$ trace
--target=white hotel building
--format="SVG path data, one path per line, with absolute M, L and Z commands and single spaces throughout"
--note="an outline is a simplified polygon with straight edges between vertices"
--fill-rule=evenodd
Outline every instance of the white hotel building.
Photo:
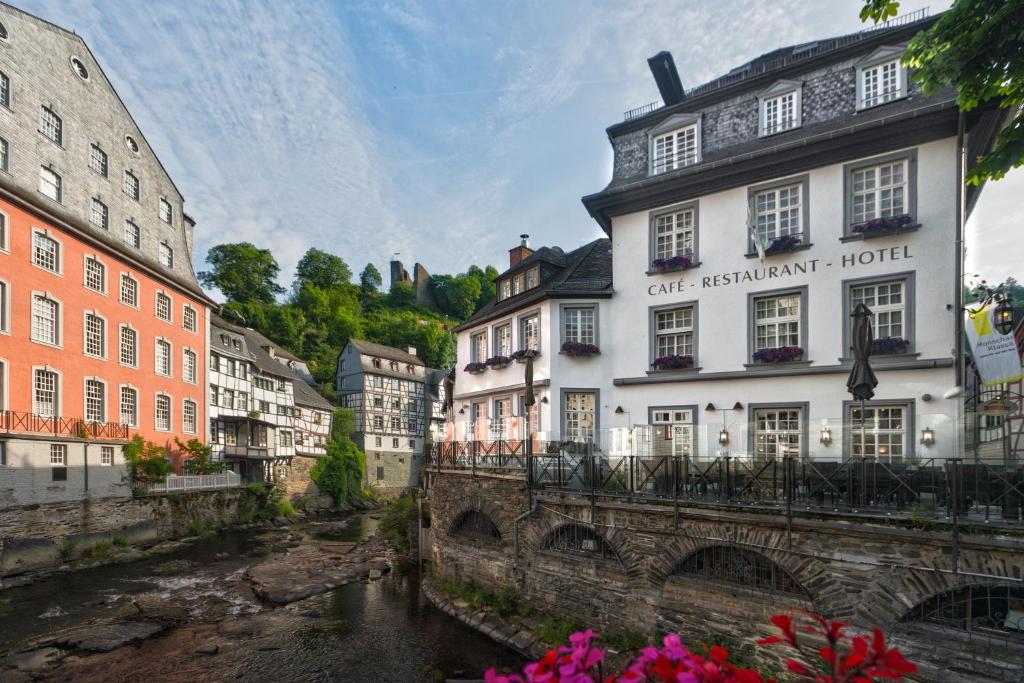
M 648 60 L 665 104 L 636 109 L 606 131 L 615 155 L 612 181 L 582 202 L 610 240 L 612 283 L 603 299 L 588 292 L 564 301 L 554 295 L 534 304 L 530 289 L 501 291 L 508 272 L 499 278 L 499 316 L 483 310 L 459 329 L 458 368 L 505 353 L 505 325 L 522 347 L 522 321 L 532 308 L 540 312 L 542 353 L 537 374 L 545 398 L 536 430 L 551 440 L 595 440 L 610 453 L 641 436 L 659 454 L 764 458 L 789 454 L 829 459 L 865 455 L 886 459 L 949 457 L 956 451 L 958 398 L 944 398 L 954 385 L 958 195 L 958 113 L 953 91 L 923 96 L 898 61 L 909 39 L 934 20 L 925 18 L 861 33 L 777 50 L 736 68 L 713 82 L 685 91 L 668 52 Z M 459 373 L 455 397 L 456 422 L 516 414 L 522 372 L 489 369 L 480 374 Z M 849 311 L 861 300 L 871 308 L 878 347 L 871 360 L 880 381 L 863 420 L 844 385 L 851 366 Z M 991 145 L 1005 112 L 990 109 L 966 115 L 966 158 L 972 160 Z M 581 359 L 558 353 L 559 341 L 579 337 L 581 305 L 585 309 L 586 340 L 599 347 L 600 356 Z M 479 427 L 457 426 L 456 439 L 485 438 Z M 979 193 L 972 187 L 963 200 L 968 211 Z M 750 226 L 769 253 L 760 257 Z

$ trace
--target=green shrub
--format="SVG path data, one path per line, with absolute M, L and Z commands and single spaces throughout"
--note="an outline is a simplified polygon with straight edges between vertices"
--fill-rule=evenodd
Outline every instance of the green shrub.
M 113 539 L 113 545 L 122 548 L 128 548 L 132 546 L 131 542 L 125 537 L 121 536 L 118 536 Z
M 108 558 L 113 547 L 113 543 L 107 540 L 103 540 L 96 543 L 87 550 L 84 556 L 91 560 L 100 560 Z
M 165 448 L 144 440 L 141 435 L 136 435 L 128 444 L 123 447 L 123 455 L 128 467 L 130 480 L 136 492 L 144 491 L 152 485 L 163 483 L 174 468 L 168 459 Z
M 548 617 L 543 620 L 537 629 L 534 634 L 542 641 L 550 645 L 558 645 L 566 643 L 570 635 L 575 632 L 584 630 L 585 626 L 583 623 L 574 617 L 567 616 L 560 618 Z
M 182 457 L 188 464 L 188 472 L 195 475 L 218 474 L 224 472 L 226 468 L 226 462 L 213 460 L 211 446 L 207 445 L 196 439 L 191 439 L 184 443 L 175 436 L 175 441 L 180 451 Z
M 401 496 L 389 502 L 383 512 L 377 531 L 396 546 L 400 553 L 407 554 L 411 551 L 408 531 L 410 523 L 416 511 L 415 498 L 411 493 L 403 493 Z
M 340 506 L 344 503 L 362 498 L 362 484 L 365 467 L 365 455 L 352 440 L 351 436 L 355 421 L 355 412 L 347 408 L 339 408 L 334 411 L 331 436 L 326 445 L 327 455 L 317 461 L 309 475 L 321 493 L 331 496 L 335 506 Z

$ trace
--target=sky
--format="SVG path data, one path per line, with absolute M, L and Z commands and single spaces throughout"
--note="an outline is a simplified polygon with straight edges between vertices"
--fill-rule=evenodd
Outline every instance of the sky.
M 519 0 L 431 0 L 217 0 L 13 0 L 17 6 L 83 35 L 186 199 L 186 211 L 197 221 L 195 267 L 202 271 L 207 250 L 215 244 L 245 240 L 272 251 L 281 266 L 281 283 L 289 286 L 298 259 L 311 245 L 340 255 L 357 273 L 370 261 L 383 272 L 396 252 L 409 269 L 418 261 L 433 273 L 459 273 L 472 264 L 504 266 L 521 233 L 529 233 L 532 244 L 571 247 L 603 235 L 579 199 L 604 187 L 610 178 L 612 157 L 604 128 L 621 120 L 625 110 L 660 99 L 645 59 L 664 49 L 672 52 L 685 87 L 697 86 L 775 47 L 861 30 L 858 0 Z M 1013 273 L 1021 253 L 1014 230 L 1023 219 L 1024 169 L 1020 169 L 987 187 L 969 223 L 967 272 L 996 282 Z M 948 7 L 949 1 L 903 0 L 901 12 Z

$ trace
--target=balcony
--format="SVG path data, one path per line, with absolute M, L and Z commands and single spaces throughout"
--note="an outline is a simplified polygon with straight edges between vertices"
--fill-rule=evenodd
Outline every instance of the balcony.
M 110 422 L 93 422 L 78 418 L 57 416 L 51 417 L 15 411 L 0 411 L 0 433 L 9 434 L 25 434 L 48 435 L 88 439 L 127 441 L 129 437 L 129 427 L 123 424 Z
M 223 453 L 225 457 L 259 459 L 269 459 L 274 457 L 274 449 L 264 446 L 230 445 L 223 446 Z

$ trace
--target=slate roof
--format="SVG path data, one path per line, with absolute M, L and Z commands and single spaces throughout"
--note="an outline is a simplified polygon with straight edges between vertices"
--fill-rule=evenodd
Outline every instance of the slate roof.
M 239 335 L 243 337 L 249 358 L 260 370 L 273 375 L 291 380 L 293 376 L 291 369 L 275 360 L 262 348 L 259 338 L 267 339 L 261 335 L 256 336 L 254 330 L 230 323 L 216 315 L 211 315 L 211 325 Z
M 492 300 L 456 329 L 460 331 L 536 302 L 554 298 L 607 297 L 612 293 L 612 250 L 610 238 L 601 238 L 567 253 L 558 248 L 542 247 L 522 263 L 544 261 L 560 267 L 558 272 L 541 280 L 539 286 L 500 301 Z M 521 265 L 501 275 L 520 270 Z
M 414 355 L 396 348 L 368 341 L 356 339 L 350 339 L 349 343 L 353 345 L 361 354 L 364 354 L 416 365 L 421 366 L 425 366 L 424 362 Z
M 293 386 L 294 402 L 299 405 L 331 411 L 334 406 L 296 373 L 292 369 L 282 365 L 282 367 L 286 367 L 293 375 Z

